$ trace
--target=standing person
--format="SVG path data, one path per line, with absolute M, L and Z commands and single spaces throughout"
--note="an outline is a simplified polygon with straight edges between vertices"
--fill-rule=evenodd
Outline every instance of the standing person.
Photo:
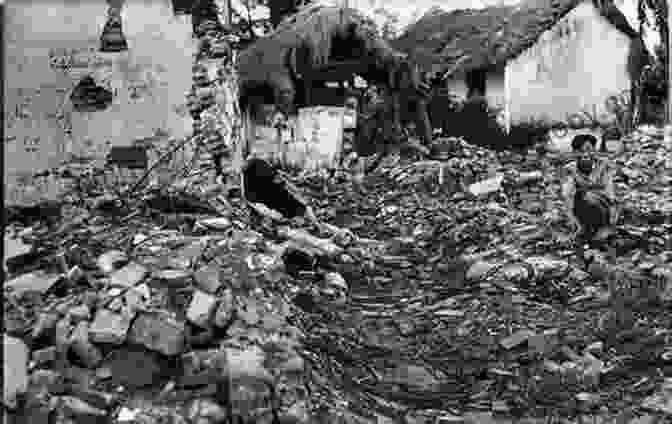
M 574 236 L 582 243 L 590 242 L 598 235 L 604 235 L 616 222 L 618 218 L 613 181 L 613 171 L 609 163 L 596 156 L 597 140 L 594 136 L 587 134 L 576 135 L 572 141 L 572 149 L 578 158 L 570 167 L 570 176 L 563 186 L 562 191 L 571 225 L 575 232 Z

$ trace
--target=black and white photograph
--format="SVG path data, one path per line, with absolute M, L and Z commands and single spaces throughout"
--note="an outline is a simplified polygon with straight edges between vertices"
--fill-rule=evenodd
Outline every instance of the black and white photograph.
M 3 284 L 3 424 L 666 424 L 672 420 L 672 0 L 0 0 L 2 66 L 4 215 Z

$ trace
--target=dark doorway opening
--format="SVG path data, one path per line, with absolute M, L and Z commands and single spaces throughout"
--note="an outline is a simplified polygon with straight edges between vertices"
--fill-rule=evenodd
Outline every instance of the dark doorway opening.
M 485 70 L 480 69 L 469 71 L 466 75 L 466 83 L 468 90 L 467 98 L 480 97 L 484 97 L 486 93 L 486 87 L 487 73 Z
M 186 15 L 191 13 L 192 7 L 194 0 L 171 0 L 172 2 L 173 10 L 175 15 Z

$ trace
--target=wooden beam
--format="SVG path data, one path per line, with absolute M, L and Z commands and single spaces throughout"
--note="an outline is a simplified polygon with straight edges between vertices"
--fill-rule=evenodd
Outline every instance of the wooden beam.
M 668 12 L 667 16 L 668 40 L 667 50 L 668 72 L 668 82 L 667 105 L 667 123 L 672 125 L 672 47 L 671 49 L 672 41 L 672 0 L 668 0 L 667 3 Z
M 508 71 L 509 67 L 505 64 L 504 71 L 504 103 L 505 125 L 505 130 L 507 135 L 510 134 L 511 124 L 511 107 L 510 74 Z

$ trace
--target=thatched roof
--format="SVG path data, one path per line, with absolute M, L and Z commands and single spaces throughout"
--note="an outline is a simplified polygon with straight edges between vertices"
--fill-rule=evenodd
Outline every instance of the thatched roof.
M 409 54 L 410 58 L 422 67 L 428 70 L 437 66 L 448 75 L 458 74 L 474 69 L 499 65 L 510 59 L 514 58 L 533 45 L 544 31 L 548 30 L 584 0 L 524 0 L 520 5 L 493 7 L 477 10 L 470 9 L 448 12 L 435 10 L 426 15 L 413 25 L 392 43 L 394 47 Z M 603 5 L 594 2 L 600 12 L 613 25 L 628 36 L 639 40 L 639 35 L 629 24 L 624 15 L 613 4 Z
M 320 5 L 311 5 L 303 8 L 297 13 L 285 19 L 274 32 L 254 43 L 239 54 L 238 67 L 240 77 L 241 91 L 250 86 L 268 85 L 271 89 L 292 86 L 293 74 L 301 74 L 307 70 L 326 65 L 335 58 L 339 60 L 358 60 L 368 65 L 368 70 L 361 75 L 366 79 L 385 83 L 388 70 L 395 66 L 404 55 L 392 49 L 377 33 L 375 25 L 372 21 L 353 9 Z

